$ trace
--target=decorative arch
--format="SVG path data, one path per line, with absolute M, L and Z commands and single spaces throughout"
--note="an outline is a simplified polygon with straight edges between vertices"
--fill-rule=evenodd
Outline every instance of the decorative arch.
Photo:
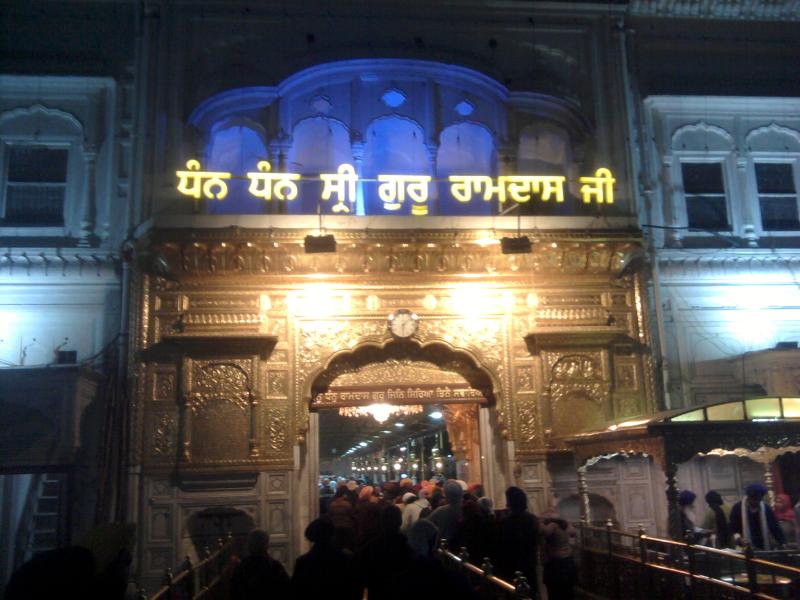
M 748 150 L 760 152 L 800 152 L 800 131 L 779 125 L 773 122 L 769 125 L 753 129 L 747 133 L 745 139 Z
M 215 170 L 239 173 L 255 170 L 258 161 L 268 159 L 269 155 L 265 140 L 263 127 L 247 118 L 235 117 L 224 121 L 212 127 L 206 145 L 206 162 L 209 170 Z M 264 201 L 254 197 L 247 192 L 248 180 L 233 179 L 228 182 L 228 196 L 224 202 L 209 202 L 208 212 L 214 214 L 260 214 L 268 211 Z
M 415 120 L 401 115 L 386 115 L 373 120 L 365 129 L 363 173 L 364 179 L 375 179 L 378 174 L 408 174 L 431 175 L 431 169 L 424 128 Z M 380 214 L 384 212 L 383 204 L 378 195 L 378 184 L 374 181 L 366 181 L 364 187 L 366 214 Z M 394 214 L 411 214 L 411 203 L 406 200 Z
M 300 183 L 298 197 L 293 202 L 287 203 L 286 208 L 289 213 L 310 214 L 316 213 L 318 203 L 323 212 L 330 213 L 334 204 L 330 202 L 319 202 L 322 189 L 322 183 L 316 179 L 320 173 L 335 173 L 339 165 L 346 163 L 353 164 L 353 154 L 350 141 L 351 133 L 346 124 L 339 120 L 325 115 L 317 115 L 300 120 L 296 123 L 291 133 L 292 142 L 288 152 L 286 167 L 287 171 L 301 174 L 308 177 Z
M 672 134 L 672 151 L 691 150 L 732 151 L 735 146 L 734 140 L 730 133 L 721 127 L 709 124 L 703 121 L 692 124 L 687 124 L 676 129 Z
M 437 172 L 438 214 L 464 214 L 465 205 L 451 198 L 447 181 L 448 176 L 457 174 L 494 176 L 496 169 L 496 144 L 493 134 L 485 125 L 473 121 L 463 120 L 446 126 L 440 134 L 436 165 Z M 493 203 L 484 202 L 475 202 L 468 205 L 469 214 L 493 214 Z
M 98 152 L 97 140 L 86 138 L 89 134 L 81 121 L 74 114 L 37 104 L 27 107 L 20 107 L 0 114 L 0 171 L 5 171 L 8 158 L 7 144 L 19 143 L 24 146 L 54 147 L 67 152 L 66 186 L 60 213 L 60 219 L 56 219 L 55 208 L 52 215 L 54 222 L 44 225 L 62 227 L 64 235 L 79 238 L 82 245 L 89 245 L 94 225 L 95 197 L 91 183 Z M 0 203 L 5 195 L 5 183 L 0 181 Z
M 460 373 L 471 386 L 484 392 L 490 404 L 497 406 L 498 419 L 503 435 L 507 435 L 507 423 L 504 386 L 498 373 L 486 365 L 473 350 L 451 344 L 441 339 L 427 341 L 386 339 L 381 341 L 367 340 L 345 349 L 332 352 L 313 369 L 309 371 L 304 379 L 298 382 L 299 386 L 298 402 L 296 406 L 298 443 L 303 443 L 308 426 L 309 413 L 314 396 L 327 388 L 336 377 L 345 372 L 366 365 L 403 357 L 426 361 L 438 365 L 443 369 Z
M 29 140 L 37 138 L 37 132 L 44 135 L 48 138 L 64 138 L 84 140 L 84 127 L 80 120 L 73 114 L 57 109 L 48 108 L 40 104 L 35 104 L 25 108 L 17 108 L 0 114 L 0 132 L 4 136 L 12 137 L 17 135 Z

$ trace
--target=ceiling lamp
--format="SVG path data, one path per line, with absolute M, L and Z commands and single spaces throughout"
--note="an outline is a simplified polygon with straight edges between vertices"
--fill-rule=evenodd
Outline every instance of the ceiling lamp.
M 373 404 L 366 406 L 343 407 L 339 408 L 339 415 L 347 417 L 354 417 L 371 416 L 379 423 L 383 423 L 389 419 L 392 415 L 410 415 L 422 413 L 423 409 L 422 405 L 401 405 L 379 404 Z

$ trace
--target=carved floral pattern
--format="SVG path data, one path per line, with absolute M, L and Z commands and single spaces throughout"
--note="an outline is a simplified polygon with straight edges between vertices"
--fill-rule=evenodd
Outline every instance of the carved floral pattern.
M 153 457 L 169 457 L 175 453 L 175 436 L 176 430 L 174 417 L 169 414 L 161 414 L 157 419 L 153 428 L 151 452 Z
M 153 391 L 152 398 L 155 400 L 167 400 L 174 399 L 175 395 L 175 373 L 159 371 L 153 374 Z
M 249 372 L 251 365 L 250 360 L 231 360 L 226 362 L 212 361 L 194 361 L 192 365 L 192 391 L 190 395 L 189 407 L 193 414 L 197 416 L 204 415 L 210 405 L 217 402 L 230 402 L 245 412 L 249 409 L 250 397 L 250 379 Z
M 270 448 L 274 451 L 280 451 L 285 449 L 287 430 L 287 423 L 286 412 L 284 408 L 272 407 L 267 410 L 267 426 Z

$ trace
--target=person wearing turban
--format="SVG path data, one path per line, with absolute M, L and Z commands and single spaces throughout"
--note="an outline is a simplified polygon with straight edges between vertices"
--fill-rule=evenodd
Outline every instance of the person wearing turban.
M 760 550 L 770 550 L 774 548 L 773 540 L 779 547 L 785 545 L 785 537 L 772 510 L 763 500 L 768 491 L 766 487 L 759 483 L 754 483 L 747 486 L 744 497 L 732 507 L 730 517 L 730 530 L 734 541 L 740 545 L 748 543 Z
M 731 543 L 729 525 L 730 506 L 726 505 L 721 495 L 716 490 L 710 490 L 705 496 L 705 500 L 708 506 L 701 526 L 712 533 L 712 538 L 711 543 L 718 548 L 729 548 Z

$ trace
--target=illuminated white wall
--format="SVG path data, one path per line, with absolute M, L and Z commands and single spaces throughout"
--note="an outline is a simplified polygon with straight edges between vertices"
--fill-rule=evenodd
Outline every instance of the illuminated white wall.
M 658 264 L 664 338 L 669 385 L 669 400 L 673 407 L 738 397 L 763 389 L 768 393 L 786 393 L 792 386 L 775 386 L 776 379 L 756 374 L 755 357 L 768 355 L 776 370 L 791 370 L 797 362 L 796 352 L 772 351 L 779 342 L 800 341 L 800 231 L 767 232 L 762 225 L 753 164 L 763 161 L 784 162 L 794 167 L 796 182 L 800 176 L 800 99 L 784 98 L 655 97 L 645 100 L 649 144 L 643 148 L 643 162 L 648 168 L 646 185 L 653 192 L 642 194 L 641 216 L 645 234 L 653 240 Z M 730 229 L 718 231 L 694 230 L 687 226 L 681 166 L 682 162 L 720 161 L 723 171 Z M 794 393 L 800 393 L 800 378 L 796 379 Z
M 113 272 L 105 268 L 101 269 L 99 277 L 96 270 L 86 267 L 84 274 L 78 274 L 79 264 L 68 266 L 68 275 L 62 276 L 60 269 L 51 274 L 35 273 L 28 275 L 18 266 L 19 275 L 9 275 L 8 268 L 0 268 L 0 368 L 12 366 L 43 366 L 56 362 L 56 350 L 76 351 L 79 362 L 101 351 L 116 336 L 119 319 L 119 287 Z

